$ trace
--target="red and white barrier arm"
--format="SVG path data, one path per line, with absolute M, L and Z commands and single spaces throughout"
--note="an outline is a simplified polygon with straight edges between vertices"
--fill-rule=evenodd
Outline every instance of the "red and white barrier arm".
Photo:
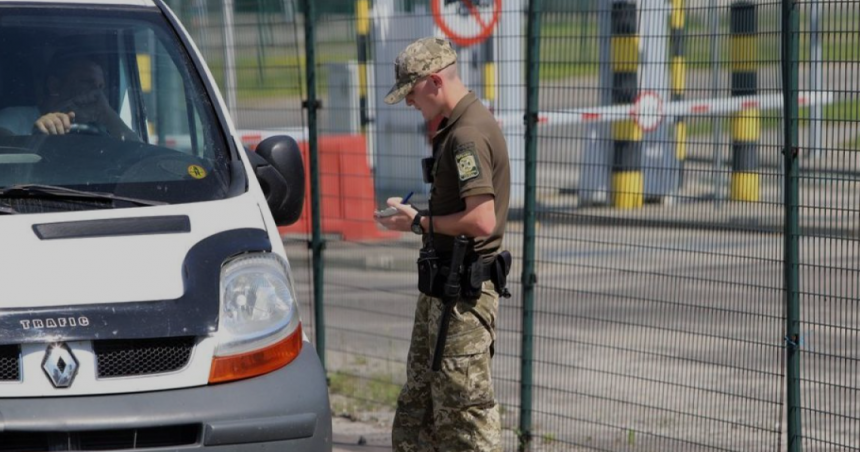
M 768 110 L 782 108 L 783 104 L 783 94 L 766 94 L 768 95 L 744 96 L 713 100 L 690 100 L 663 104 L 663 120 L 678 116 L 692 117 L 699 116 L 713 116 L 726 115 L 748 109 Z M 538 125 L 557 125 L 580 124 L 609 122 L 627 119 L 633 119 L 636 113 L 633 104 L 595 107 L 543 112 L 538 114 Z M 800 106 L 825 105 L 833 102 L 834 96 L 832 92 L 800 92 L 798 98 Z M 498 121 L 503 128 L 523 126 L 523 115 L 501 113 L 496 115 Z

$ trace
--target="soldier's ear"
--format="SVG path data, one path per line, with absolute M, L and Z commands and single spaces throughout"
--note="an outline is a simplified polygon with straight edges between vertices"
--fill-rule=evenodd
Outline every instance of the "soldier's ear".
M 438 73 L 434 73 L 429 76 L 433 83 L 436 88 L 441 88 L 443 84 L 442 79 L 442 78 Z

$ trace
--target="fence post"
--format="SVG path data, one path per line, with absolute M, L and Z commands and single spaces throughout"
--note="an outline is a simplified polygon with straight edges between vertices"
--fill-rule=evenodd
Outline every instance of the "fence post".
M 784 183 L 785 228 L 784 235 L 784 282 L 786 301 L 786 387 L 788 452 L 802 452 L 800 373 L 800 308 L 799 285 L 799 185 L 798 150 L 799 134 L 798 129 L 799 117 L 798 94 L 799 34 L 799 8 L 797 0 L 782 0 L 782 78 L 784 98 L 784 147 L 783 151 L 785 172 Z
M 302 0 L 305 14 L 305 41 L 307 100 L 303 102 L 303 107 L 307 109 L 308 123 L 308 149 L 310 165 L 311 214 L 312 226 L 312 240 L 310 244 L 312 251 L 313 275 L 314 317 L 315 344 L 319 356 L 324 368 L 326 364 L 325 355 L 325 329 L 323 297 L 323 272 L 324 268 L 323 255 L 325 244 L 322 238 L 320 211 L 320 177 L 317 135 L 318 131 L 317 111 L 319 107 L 316 92 L 315 22 L 314 0 Z
M 525 153 L 524 227 L 522 285 L 523 289 L 522 316 L 521 373 L 520 383 L 521 393 L 519 439 L 519 448 L 521 452 L 527 450 L 532 437 L 531 433 L 533 362 L 534 294 L 536 282 L 535 265 L 536 216 L 537 142 L 537 129 L 539 105 L 540 22 L 541 0 L 530 0 L 528 6 L 526 76 Z

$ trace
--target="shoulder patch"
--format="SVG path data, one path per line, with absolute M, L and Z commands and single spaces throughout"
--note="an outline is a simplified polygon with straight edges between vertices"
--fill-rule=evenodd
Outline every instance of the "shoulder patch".
M 466 181 L 478 177 L 480 174 L 480 167 L 475 150 L 475 142 L 469 142 L 460 145 L 455 148 L 455 159 L 457 164 L 457 168 L 460 181 Z

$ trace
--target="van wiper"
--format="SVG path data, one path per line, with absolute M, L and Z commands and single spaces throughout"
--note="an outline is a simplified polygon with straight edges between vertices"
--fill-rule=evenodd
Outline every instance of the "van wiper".
M 18 212 L 18 211 L 13 208 L 13 207 L 9 205 L 4 203 L 0 203 L 0 215 L 15 214 L 19 213 Z
M 132 203 L 141 206 L 150 206 L 165 205 L 168 203 L 157 201 L 142 199 L 120 196 L 109 193 L 84 191 L 58 186 L 35 184 L 20 184 L 10 186 L 0 190 L 0 198 L 46 198 L 69 199 L 90 199 L 123 201 Z

